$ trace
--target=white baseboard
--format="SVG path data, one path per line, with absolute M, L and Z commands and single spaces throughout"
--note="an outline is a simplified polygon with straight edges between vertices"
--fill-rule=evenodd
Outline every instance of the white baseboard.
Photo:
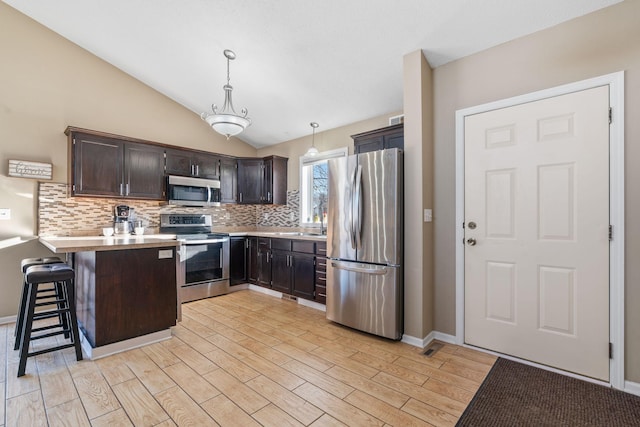
M 321 311 L 326 312 L 326 305 L 322 304 L 312 301 L 300 298 L 299 297 L 297 301 L 300 305 L 308 307 Z
M 421 348 L 425 348 L 434 340 L 436 340 L 451 344 L 456 344 L 456 340 L 455 336 L 443 333 L 436 331 L 431 331 L 426 337 L 422 338 L 423 339 L 404 334 L 402 338 L 402 342 L 417 347 Z
M 434 339 L 445 343 L 457 345 L 457 340 L 455 335 L 446 334 L 441 332 L 435 331 L 433 333 L 433 339 Z
M 405 334 L 403 334 L 401 341 L 404 343 L 420 348 L 424 348 L 428 342 L 429 338 L 430 337 L 432 333 L 426 337 L 422 339 Z
M 639 396 L 640 396 L 640 383 L 633 382 L 629 381 L 625 381 L 624 390 L 625 392 Z
M 171 329 L 164 330 L 137 337 L 114 343 L 98 347 L 93 348 L 82 331 L 80 331 L 81 345 L 84 354 L 89 360 L 94 360 L 129 350 L 169 339 L 172 337 Z
M 283 298 L 283 293 L 252 284 L 249 284 L 247 289 L 258 292 L 274 297 L 279 298 Z M 301 298 L 297 298 L 297 303 L 304 306 L 316 309 L 321 311 L 326 312 L 326 306 L 323 304 L 317 303 L 313 301 L 307 300 Z
M 6 324 L 15 323 L 17 319 L 17 315 L 13 315 L 13 316 L 0 317 L 0 325 Z
M 269 289 L 259 286 L 251 284 L 249 284 L 248 289 L 254 291 L 269 295 L 278 298 L 282 298 L 283 293 Z

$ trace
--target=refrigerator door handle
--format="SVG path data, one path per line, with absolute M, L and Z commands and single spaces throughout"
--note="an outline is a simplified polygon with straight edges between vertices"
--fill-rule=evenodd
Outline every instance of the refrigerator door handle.
M 356 249 L 355 231 L 354 224 L 353 199 L 355 191 L 355 187 L 356 169 L 354 169 L 352 173 L 350 178 L 349 199 L 349 206 L 348 228 L 350 241 L 352 249 Z
M 356 243 L 356 249 L 358 250 L 362 248 L 361 234 L 362 224 L 362 212 L 363 214 L 362 205 L 362 166 L 358 164 L 355 182 L 355 190 L 356 198 L 354 206 L 356 213 L 354 223 L 354 231 Z
M 382 266 L 368 267 L 360 265 L 351 264 L 347 265 L 343 263 L 332 261 L 331 264 L 332 267 L 337 269 L 355 272 L 362 273 L 372 274 L 377 275 L 385 275 L 388 271 L 386 267 Z

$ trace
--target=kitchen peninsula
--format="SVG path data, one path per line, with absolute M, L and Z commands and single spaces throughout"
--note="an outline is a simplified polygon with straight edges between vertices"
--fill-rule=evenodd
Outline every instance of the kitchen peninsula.
M 176 250 L 179 243 L 174 236 L 119 236 L 115 237 L 41 237 L 40 242 L 56 254 L 67 254 L 67 260 L 76 271 L 76 305 L 83 349 L 89 358 L 95 359 L 128 349 L 170 338 L 171 334 L 170 327 L 175 325 L 179 309 L 177 295 Z

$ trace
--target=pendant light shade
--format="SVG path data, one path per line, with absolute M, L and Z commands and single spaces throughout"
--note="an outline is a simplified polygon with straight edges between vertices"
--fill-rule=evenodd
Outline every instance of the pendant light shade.
M 317 149 L 316 147 L 315 149 L 315 131 L 319 126 L 319 124 L 315 122 L 311 122 L 310 125 L 311 126 L 313 130 L 312 137 L 312 145 L 308 150 L 305 155 L 308 156 L 314 156 L 318 154 L 319 153 Z
M 224 50 L 224 54 L 227 59 L 227 84 L 223 86 L 225 93 L 224 103 L 220 113 L 216 104 L 212 104 L 213 114 L 204 112 L 201 114 L 201 118 L 207 122 L 215 131 L 229 138 L 240 133 L 244 130 L 251 124 L 251 120 L 247 116 L 248 110 L 242 107 L 241 114 L 237 114 L 233 106 L 232 99 L 232 94 L 233 88 L 230 84 L 229 62 L 237 57 L 232 50 Z

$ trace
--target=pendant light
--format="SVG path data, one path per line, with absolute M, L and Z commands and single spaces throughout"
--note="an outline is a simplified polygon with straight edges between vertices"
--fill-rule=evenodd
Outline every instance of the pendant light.
M 218 113 L 216 104 L 212 104 L 213 114 L 203 112 L 200 117 L 207 122 L 215 131 L 229 138 L 240 133 L 244 130 L 251 124 L 251 120 L 247 118 L 248 110 L 243 107 L 240 115 L 235 112 L 232 101 L 232 92 L 233 88 L 230 84 L 229 63 L 236 58 L 235 52 L 227 49 L 223 51 L 224 55 L 227 59 L 227 84 L 223 86 L 225 93 L 224 103 L 221 111 Z
M 319 126 L 319 124 L 315 122 L 311 122 L 310 125 L 313 129 L 312 138 L 312 145 L 306 153 L 306 156 L 315 156 L 319 153 L 317 149 L 316 147 L 315 149 L 315 131 Z

